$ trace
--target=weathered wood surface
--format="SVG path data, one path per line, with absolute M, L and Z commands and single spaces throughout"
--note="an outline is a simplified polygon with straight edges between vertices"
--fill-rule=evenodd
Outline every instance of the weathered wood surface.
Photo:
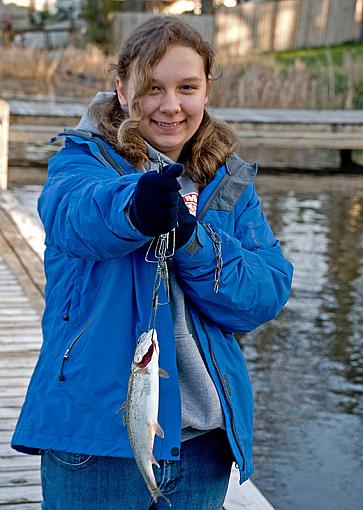
M 11 449 L 9 445 L 14 426 L 20 410 L 39 349 L 41 340 L 40 319 L 30 299 L 19 282 L 20 279 L 28 288 L 31 284 L 29 280 L 29 273 L 18 260 L 17 254 L 7 242 L 16 243 L 18 250 L 24 241 L 20 239 L 16 242 L 9 220 L 4 223 L 0 223 L 0 297 L 0 344 L 0 508 L 34 510 L 40 508 L 41 496 L 39 466 L 39 457 L 20 454 Z M 12 265 L 17 268 L 17 275 L 22 272 L 22 276 L 18 279 L 5 262 L 5 257 L 8 262 L 12 259 Z M 32 259 L 28 259 L 28 264 L 32 265 Z
M 41 340 L 40 318 L 44 303 L 44 277 L 41 259 L 24 239 L 11 214 L 14 204 L 5 199 L 7 192 L 0 192 L 0 199 L 0 506 L 1 510 L 35 510 L 40 508 L 41 496 L 39 464 L 41 459 L 37 456 L 30 456 L 18 453 L 10 448 L 10 441 L 39 351 Z M 27 220 L 22 221 L 18 219 L 23 228 L 27 228 Z
M 7 172 L 8 162 L 9 130 L 9 105 L 4 101 L 0 99 L 0 189 L 7 189 L 7 178 L 8 174 Z
M 211 108 L 211 112 L 218 118 L 227 122 L 238 123 L 269 124 L 290 124 L 295 125 L 308 124 L 333 124 L 338 126 L 347 125 L 359 125 L 363 128 L 363 110 L 315 110 L 293 109 L 258 109 L 228 108 Z
M 339 152 L 344 149 L 349 150 L 363 150 L 363 111 L 334 110 L 329 111 L 267 109 L 211 108 L 211 113 L 219 119 L 226 121 L 234 127 L 240 138 L 240 155 L 247 160 L 259 160 L 261 167 L 296 168 L 340 168 Z M 86 108 L 86 103 L 64 100 L 54 101 L 10 100 L 9 163 L 11 167 L 8 177 L 9 182 L 44 182 L 46 172 L 39 170 L 30 172 L 19 168 L 26 166 L 46 166 L 48 159 L 56 153 L 63 145 L 62 139 L 50 145 L 48 140 L 66 127 L 75 127 L 82 113 Z
M 30 100 L 9 100 L 10 112 L 11 116 L 47 118 L 52 117 L 60 118 L 79 117 L 82 115 L 87 103 L 69 100 L 59 102 L 59 101 Z
M 219 55 L 240 59 L 246 55 L 250 56 L 254 53 L 321 46 L 361 40 L 361 26 L 363 15 L 362 0 L 284 0 L 286 1 L 240 2 L 234 7 L 222 7 L 223 2 L 218 2 L 219 6 L 213 16 L 205 14 L 197 16 L 181 15 L 188 23 L 192 23 L 204 36 L 216 46 Z M 138 24 L 151 18 L 153 13 L 135 12 L 124 12 L 113 12 L 112 23 L 112 39 L 114 47 L 119 47 Z
M 6 278 L 13 278 L 16 274 L 16 282 L 20 281 L 21 289 L 15 282 L 10 285 L 8 281 L 6 286 L 0 288 L 0 299 L 5 299 L 10 295 L 13 299 L 17 296 L 22 299 L 19 300 L 24 302 L 24 289 L 27 297 L 31 300 L 33 308 L 40 318 L 44 305 L 44 293 L 45 279 L 42 260 L 30 246 L 21 233 L 19 227 L 29 232 L 30 238 L 34 234 L 29 230 L 34 226 L 29 218 L 21 220 L 13 202 L 7 200 L 8 194 L 4 192 L 0 194 L 0 252 L 7 266 L 11 269 L 12 273 L 5 275 Z M 21 322 L 21 331 L 24 341 L 28 342 L 32 340 L 26 338 L 29 326 L 30 330 L 34 324 L 33 319 L 33 311 L 19 317 L 17 322 L 6 321 L 8 314 L 15 314 L 16 309 L 20 307 L 20 302 L 15 306 L 16 301 L 11 309 L 4 310 L 1 320 L 3 328 L 14 329 L 19 330 Z M 18 219 L 19 224 L 14 223 L 11 215 L 15 215 Z M 18 209 L 21 209 L 20 203 Z M 33 238 L 33 244 L 36 242 Z
M 353 40 L 360 40 L 361 36 L 362 10 L 362 0 L 286 0 L 282 2 L 263 2 L 259 3 L 243 2 L 233 8 L 219 7 L 215 17 L 215 36 L 214 41 L 220 55 L 238 58 L 258 52 L 274 51 L 321 46 L 327 46 Z
M 35 504 L 29 503 L 31 504 L 26 504 L 16 505 L 14 508 L 14 505 L 3 505 L 1 506 L 1 510 L 39 510 L 40 506 L 39 504 Z
M 338 125 L 351 124 L 363 125 L 363 112 L 360 110 L 319 110 L 285 109 L 225 108 L 221 107 L 219 108 L 210 108 L 211 113 L 218 118 L 227 122 L 240 123 L 245 123 L 308 124 L 334 124 Z M 32 124 L 40 126 L 43 125 L 43 119 L 47 119 L 48 124 L 50 118 L 76 119 L 80 117 L 87 107 L 87 103 L 67 100 L 57 101 L 40 101 L 28 99 L 26 100 L 8 100 L 10 111 L 11 123 L 15 123 L 16 119 L 20 120 L 33 117 Z M 58 125 L 63 125 L 58 121 Z

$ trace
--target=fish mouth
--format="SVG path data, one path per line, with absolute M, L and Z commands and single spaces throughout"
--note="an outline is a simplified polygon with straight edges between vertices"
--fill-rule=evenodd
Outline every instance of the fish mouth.
M 148 365 L 152 358 L 155 347 L 155 343 L 153 340 L 148 350 L 145 354 L 142 359 L 137 365 L 140 368 L 144 368 Z

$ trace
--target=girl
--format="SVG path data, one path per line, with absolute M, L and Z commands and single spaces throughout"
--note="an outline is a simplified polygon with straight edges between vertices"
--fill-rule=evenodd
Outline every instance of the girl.
M 156 322 L 160 351 L 160 365 L 170 376 L 161 380 L 158 419 L 165 437 L 156 437 L 153 452 L 161 467 L 154 469 L 157 484 L 176 509 L 220 510 L 226 493 L 233 460 L 239 468 L 241 484 L 254 470 L 251 456 L 253 399 L 245 362 L 233 332 L 247 332 L 278 315 L 289 295 L 293 267 L 284 257 L 260 207 L 253 182 L 257 166 L 243 162 L 235 153 L 237 139 L 228 126 L 212 118 L 205 109 L 211 85 L 214 50 L 194 29 L 173 17 L 155 17 L 138 27 L 124 44 L 116 65 L 116 94 L 98 96 L 76 130 L 64 131 L 65 147 L 50 161 L 48 179 L 39 200 L 39 213 L 46 231 L 45 271 L 47 279 L 42 348 L 11 444 L 18 451 L 42 455 L 43 510 L 167 509 L 166 500 L 153 501 L 137 468 L 126 430 L 116 412 L 126 398 L 131 364 L 137 339 L 148 328 L 156 266 L 150 260 L 157 237 L 172 230 L 169 262 L 170 298 L 163 288 L 160 300 L 169 304 L 158 308 Z

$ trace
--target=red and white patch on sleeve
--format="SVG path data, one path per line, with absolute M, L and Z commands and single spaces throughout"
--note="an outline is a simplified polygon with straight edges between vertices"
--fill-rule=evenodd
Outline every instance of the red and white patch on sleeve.
M 198 200 L 198 196 L 199 196 L 198 192 L 191 192 L 186 194 L 182 197 L 189 211 L 192 215 L 196 216 Z

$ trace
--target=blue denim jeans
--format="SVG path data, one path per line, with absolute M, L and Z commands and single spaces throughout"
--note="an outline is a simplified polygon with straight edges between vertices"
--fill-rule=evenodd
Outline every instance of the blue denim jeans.
M 140 474 L 134 459 L 113 457 L 107 457 L 68 453 L 55 450 L 45 450 L 42 455 L 41 470 L 43 497 L 42 510 L 164 510 L 170 508 L 162 498 L 154 503 Z M 172 510 L 221 510 L 227 490 L 233 458 L 225 431 L 221 429 L 216 429 L 182 443 L 180 461 L 159 461 L 160 469 L 153 466 L 157 484 L 172 503 Z

